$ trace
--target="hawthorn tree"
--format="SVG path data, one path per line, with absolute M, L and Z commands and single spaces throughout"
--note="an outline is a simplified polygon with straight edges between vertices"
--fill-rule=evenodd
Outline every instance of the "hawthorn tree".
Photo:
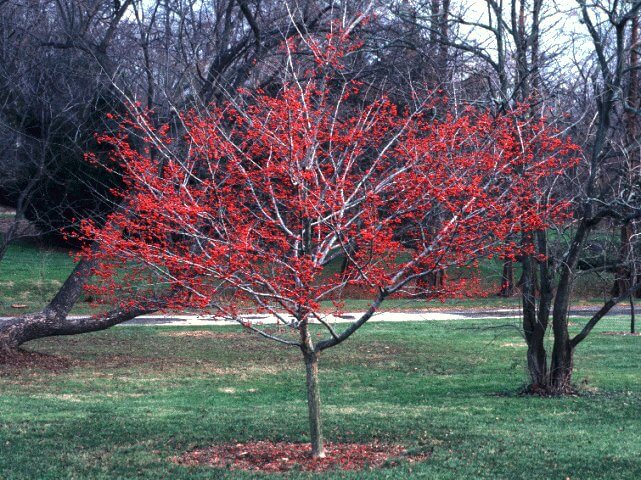
M 95 245 L 83 253 L 99 263 L 95 271 L 104 280 L 94 290 L 116 296 L 130 309 L 144 296 L 139 287 L 153 276 L 161 280 L 172 308 L 199 307 L 239 322 L 245 328 L 276 342 L 300 349 L 305 366 L 312 456 L 324 457 L 318 373 L 320 353 L 345 341 L 372 317 L 385 299 L 426 283 L 419 280 L 447 268 L 465 266 L 482 257 L 513 251 L 504 239 L 519 233 L 541 229 L 565 211 L 564 203 L 538 201 L 541 180 L 572 165 L 573 145 L 561 139 L 544 121 L 521 121 L 517 111 L 496 117 L 471 109 L 434 119 L 434 97 L 401 107 L 350 79 L 350 61 L 360 44 L 349 39 L 349 27 L 336 28 L 324 37 L 302 34 L 283 43 L 282 85 L 276 92 L 243 91 L 237 101 L 211 106 L 207 112 L 189 111 L 181 115 L 184 136 L 173 139 L 169 124 L 155 129 L 144 113 L 121 119 L 119 133 L 100 137 L 113 148 L 112 155 L 127 188 L 119 192 L 122 208 L 110 215 L 104 227 L 85 221 L 84 234 Z M 372 294 L 369 308 L 345 328 L 332 324 L 320 302 L 331 300 L 339 312 L 341 293 L 347 286 L 358 286 Z M 247 321 L 244 312 L 270 312 L 281 324 L 276 329 Z M 325 269 L 329 262 L 346 255 L 350 266 L 334 274 Z M 446 287 L 424 293 L 433 297 L 465 286 L 450 281 Z M 139 297 L 126 297 L 135 282 Z M 148 148 L 133 148 L 142 141 Z

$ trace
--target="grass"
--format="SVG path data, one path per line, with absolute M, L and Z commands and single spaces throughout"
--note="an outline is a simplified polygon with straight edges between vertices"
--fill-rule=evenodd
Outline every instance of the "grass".
M 0 263 L 0 315 L 7 315 L 15 314 L 24 311 L 33 311 L 39 309 L 54 296 L 73 268 L 73 259 L 68 252 L 62 249 L 50 248 L 43 248 L 33 243 L 25 242 L 11 244 L 5 256 Z M 10 305 L 25 305 L 24 309 L 15 309 Z
M 575 380 L 583 385 L 583 395 L 565 398 L 520 397 L 516 393 L 525 381 L 523 343 L 513 320 L 367 324 L 352 340 L 325 353 L 320 361 L 325 435 L 332 441 L 364 441 L 379 439 L 433 452 L 429 461 L 370 472 L 320 474 L 313 478 L 427 478 L 431 479 L 464 478 L 641 478 L 641 443 L 637 440 L 641 422 L 641 338 L 594 334 L 578 349 Z M 299 353 L 228 327 L 198 329 L 161 327 L 118 327 L 106 332 L 66 338 L 54 338 L 29 343 L 28 349 L 73 358 L 72 367 L 57 371 L 8 369 L 0 372 L 0 479 L 210 478 L 259 478 L 255 475 L 199 467 L 179 467 L 168 458 L 201 445 L 264 439 L 292 441 L 307 441 L 306 408 L 304 398 L 304 371 Z M 292 473 L 286 478 L 312 478 L 304 474 Z M 615 330 L 609 319 L 600 330 Z

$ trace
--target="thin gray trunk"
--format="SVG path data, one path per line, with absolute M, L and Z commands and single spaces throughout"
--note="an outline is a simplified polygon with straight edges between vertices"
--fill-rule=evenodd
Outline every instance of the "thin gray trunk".
M 303 355 L 306 368 L 306 381 L 307 399 L 310 429 L 310 434 L 312 450 L 311 454 L 313 458 L 325 458 L 325 452 L 323 444 L 323 440 L 321 416 L 321 406 L 318 373 L 318 359 L 320 354 L 320 350 L 314 346 L 309 330 L 308 322 L 305 314 L 301 313 L 299 321 L 301 341 L 300 346 Z
M 304 355 L 306 370 L 307 400 L 310 426 L 310 433 L 312 449 L 312 457 L 317 458 L 321 458 L 325 457 L 324 443 L 322 431 L 320 393 L 318 375 L 318 352 L 306 352 Z

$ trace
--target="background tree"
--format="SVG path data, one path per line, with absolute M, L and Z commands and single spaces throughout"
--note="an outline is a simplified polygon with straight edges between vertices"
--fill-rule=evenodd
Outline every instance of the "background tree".
M 541 185 L 545 194 L 571 201 L 574 206 L 574 222 L 559 224 L 554 232 L 544 230 L 522 236 L 524 250 L 535 254 L 520 256 L 524 335 L 528 344 L 528 369 L 533 390 L 560 393 L 570 388 L 573 350 L 614 305 L 638 289 L 630 276 L 639 255 L 624 238 L 636 239 L 630 231 L 640 212 L 638 185 L 634 175 L 638 141 L 631 132 L 638 120 L 638 109 L 633 108 L 637 78 L 634 22 L 641 2 L 581 2 L 561 8 L 553 2 L 533 0 L 513 0 L 506 2 L 486 1 L 485 10 L 475 5 L 452 4 L 449 18 L 452 23 L 447 37 L 440 37 L 425 16 L 418 25 L 436 35 L 439 41 L 467 56 L 469 65 L 476 66 L 476 72 L 456 64 L 455 71 L 464 78 L 454 86 L 461 88 L 458 98 L 468 98 L 499 110 L 516 102 L 528 101 L 533 107 L 525 113 L 534 119 L 544 114 L 572 134 L 585 153 L 584 161 L 567 175 Z M 603 271 L 616 275 L 614 293 L 574 339 L 570 338 L 567 326 L 570 301 L 576 276 Z M 588 251 L 591 235 L 601 235 L 604 228 L 621 228 L 620 255 L 618 260 L 593 264 Z M 509 258 L 504 265 L 503 285 L 509 287 L 512 267 Z M 550 359 L 544 343 L 550 328 L 555 340 Z M 472 95 L 465 94 L 465 87 L 473 86 Z M 568 40 L 560 46 L 559 37 L 566 35 Z M 514 288 L 503 288 L 503 293 L 509 293 Z
M 571 388 L 574 351 L 609 310 L 641 286 L 633 282 L 627 284 L 625 291 L 615 292 L 573 338 L 569 334 L 568 319 L 571 294 L 581 257 L 591 234 L 606 221 L 625 226 L 641 215 L 641 207 L 637 190 L 638 186 L 626 181 L 625 169 L 620 168 L 627 145 L 619 147 L 623 125 L 617 119 L 624 110 L 623 83 L 629 68 L 629 54 L 626 50 L 626 36 L 632 19 L 641 7 L 641 2 L 588 5 L 578 1 L 582 20 L 591 40 L 595 58 L 591 98 L 595 108 L 595 121 L 590 120 L 584 132 L 585 161 L 563 182 L 558 182 L 571 194 L 574 207 L 574 221 L 569 229 L 563 229 L 556 238 L 568 243 L 566 249 L 550 246 L 549 232 L 541 231 L 536 233 L 536 244 L 539 255 L 545 255 L 547 260 L 537 261 L 540 289 L 537 293 L 534 286 L 536 279 L 532 262 L 523 268 L 533 280 L 533 286 L 524 301 L 524 326 L 526 314 L 530 319 L 526 324 L 534 326 L 538 334 L 526 336 L 528 343 L 528 357 L 533 388 L 560 394 Z M 551 320 L 554 339 L 548 371 L 543 335 Z M 596 268 L 609 269 L 610 264 Z

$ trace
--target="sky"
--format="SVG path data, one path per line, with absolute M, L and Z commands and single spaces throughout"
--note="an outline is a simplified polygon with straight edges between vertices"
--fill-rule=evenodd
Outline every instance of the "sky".
M 541 52 L 550 54 L 559 53 L 559 61 L 568 66 L 575 59 L 583 59 L 591 53 L 590 44 L 585 26 L 579 21 L 580 17 L 577 0 L 546 0 L 544 4 L 541 23 L 542 35 Z M 486 0 L 453 0 L 454 11 L 459 11 L 465 21 L 487 24 L 488 20 L 488 9 Z M 495 57 L 496 43 L 491 33 L 481 28 L 471 26 L 467 27 L 462 26 L 460 32 L 463 37 L 468 36 L 484 46 Z M 505 15 L 509 22 L 509 0 L 504 0 Z

